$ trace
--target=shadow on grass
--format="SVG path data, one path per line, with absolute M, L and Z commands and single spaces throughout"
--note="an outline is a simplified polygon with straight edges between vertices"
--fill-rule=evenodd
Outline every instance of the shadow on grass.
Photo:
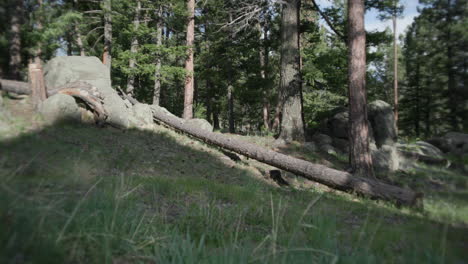
M 0 262 L 18 263 L 31 261 L 37 263 L 71 262 L 100 263 L 185 263 L 189 261 L 211 263 L 243 263 L 250 261 L 261 263 L 328 263 L 337 258 L 344 263 L 380 262 L 387 259 L 391 262 L 439 262 L 464 259 L 468 233 L 466 229 L 424 219 L 421 214 L 408 211 L 402 212 L 392 207 L 361 199 L 351 199 L 330 194 L 274 188 L 263 180 L 261 175 L 229 160 L 217 151 L 189 138 L 161 128 L 157 131 L 123 130 L 66 124 L 59 124 L 0 142 L 0 176 L 2 181 L 0 195 Z M 310 203 L 320 197 L 320 202 Z

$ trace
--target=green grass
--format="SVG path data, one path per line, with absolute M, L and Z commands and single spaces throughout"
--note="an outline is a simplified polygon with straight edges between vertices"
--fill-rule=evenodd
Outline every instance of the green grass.
M 461 175 L 439 172 L 435 177 L 421 172 L 405 175 L 395 175 L 393 180 L 428 191 L 425 211 L 416 211 L 329 190 L 315 185 L 307 189 L 275 187 L 248 159 L 241 163 L 232 162 L 217 150 L 163 128 L 153 131 L 121 130 L 62 124 L 0 139 L 0 263 L 346 263 L 464 263 L 468 256 L 466 249 L 468 240 L 466 182 Z M 442 188 L 431 190 L 426 183 L 414 184 L 412 179 L 429 178 L 443 180 Z M 322 157 L 294 146 L 287 152 L 320 162 Z

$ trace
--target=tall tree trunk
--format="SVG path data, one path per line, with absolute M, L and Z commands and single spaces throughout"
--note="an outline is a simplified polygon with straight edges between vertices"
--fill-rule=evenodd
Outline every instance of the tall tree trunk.
M 263 81 L 263 99 L 262 97 L 263 104 L 262 111 L 263 125 L 266 130 L 270 130 L 269 115 L 270 110 L 269 93 L 269 76 L 268 72 L 269 62 L 269 56 L 268 33 L 269 21 L 268 17 L 264 19 L 263 29 L 259 23 L 257 24 L 260 35 L 263 35 L 263 40 L 261 40 L 262 44 L 259 54 L 260 60 L 260 74 Z
M 235 120 L 234 111 L 234 105 L 233 92 L 233 88 L 232 84 L 229 84 L 228 87 L 227 95 L 228 101 L 228 113 L 229 131 L 231 133 L 235 133 L 235 123 L 234 118 Z
M 103 63 L 107 66 L 109 70 L 111 70 L 112 56 L 111 57 L 112 47 L 112 11 L 111 0 L 104 0 L 104 46 Z
M 86 56 L 86 54 L 83 42 L 81 33 L 77 24 L 75 24 L 74 27 L 76 42 L 80 52 L 80 56 Z
M 136 62 L 135 57 L 138 51 L 139 43 L 138 38 L 136 33 L 132 38 L 130 53 L 131 51 L 131 57 L 129 60 L 129 68 L 131 73 L 129 75 L 127 79 L 127 91 L 126 89 L 127 94 L 133 96 L 135 91 L 134 92 L 135 86 L 135 76 L 133 72 L 131 71 L 134 71 Z M 139 29 L 140 21 L 141 2 L 142 1 L 138 0 L 136 2 L 135 15 L 133 23 L 134 30 L 136 31 Z
M 214 130 L 219 130 L 220 128 L 219 111 L 219 105 L 217 101 L 216 99 L 213 105 L 213 126 Z
M 394 95 L 394 114 L 395 126 L 397 130 L 397 135 L 398 133 L 398 119 L 399 115 L 398 108 L 399 104 L 398 95 L 398 61 L 397 40 L 397 20 L 396 15 L 393 15 L 392 19 L 393 25 L 393 34 L 394 32 L 393 41 L 394 64 L 393 71 L 394 71 L 393 76 L 394 81 L 393 85 Z
M 80 54 L 80 56 L 86 56 L 85 47 L 84 49 L 83 39 L 80 30 L 79 26 L 76 22 L 73 27 L 75 38 L 76 38 L 75 41 L 78 47 Z M 77 10 L 76 5 L 78 4 L 78 0 L 74 0 L 73 3 L 73 10 L 75 11 Z
M 206 80 L 206 94 L 205 98 L 206 108 L 206 120 L 211 124 L 213 123 L 212 116 L 212 110 L 213 106 L 212 97 L 210 93 L 212 89 L 212 85 L 210 80 L 209 77 Z
M 185 64 L 186 76 L 185 85 L 184 104 L 183 119 L 189 119 L 193 118 L 193 108 L 194 86 L 194 58 L 193 53 L 194 31 L 194 18 L 195 0 L 187 0 L 187 7 L 189 18 L 188 17 L 186 40 L 186 44 L 188 48 L 188 52 L 187 57 Z
M 154 76 L 155 78 L 153 96 L 153 105 L 160 105 L 161 85 L 161 52 L 158 52 L 156 57 L 155 64 L 155 72 Z M 158 50 L 162 48 L 162 42 L 163 34 L 162 30 L 163 26 L 163 21 L 162 17 L 163 13 L 162 10 L 162 6 L 159 6 L 156 16 L 157 16 L 157 23 L 156 28 L 157 26 L 156 35 L 156 44 L 158 48 Z
M 39 13 L 37 18 L 36 19 L 36 25 L 37 29 L 39 32 L 42 31 L 43 27 L 42 20 L 43 20 L 42 13 L 43 0 L 39 0 L 37 1 L 38 5 Z M 38 41 L 36 49 L 34 52 L 34 63 L 38 64 L 39 65 L 41 64 L 41 60 L 42 50 L 41 45 L 42 45 L 40 41 Z
M 229 132 L 231 133 L 235 133 L 235 123 L 234 102 L 234 98 L 233 94 L 234 86 L 235 81 L 233 75 L 233 69 L 232 61 L 235 59 L 228 55 L 226 59 L 228 60 L 227 64 L 227 68 L 228 78 L 227 76 L 228 84 L 227 90 L 228 110 L 228 120 Z M 226 46 L 228 50 L 232 48 L 234 43 L 235 35 L 233 32 L 232 28 L 229 28 L 228 35 L 229 33 L 229 39 L 227 43 L 226 42 Z M 233 20 L 233 16 L 231 12 L 229 15 L 229 22 L 230 24 Z
M 448 108 L 450 109 L 450 114 L 449 121 L 450 119 L 450 124 L 453 130 L 458 131 L 457 108 L 458 107 L 457 101 L 456 86 L 456 82 L 455 77 L 456 73 L 453 66 L 453 57 L 454 55 L 452 43 L 452 34 L 451 30 L 452 18 L 452 4 L 451 0 L 447 0 L 446 27 L 446 38 L 445 43 L 447 46 L 447 63 L 446 65 L 448 81 L 448 86 L 449 98 L 448 102 L 449 104 Z
M 272 131 L 277 131 L 281 122 L 282 101 L 282 99 L 281 90 L 279 90 L 278 93 L 278 101 L 275 108 L 275 114 L 271 128 Z
M 21 38 L 20 34 L 21 26 L 21 21 L 23 13 L 23 0 L 11 0 L 12 11 L 10 21 L 11 25 L 10 30 L 10 42 L 9 53 L 10 57 L 9 66 L 9 74 L 11 79 L 16 80 L 20 80 L 21 78 L 20 70 L 22 61 L 21 56 Z
M 305 139 L 302 115 L 301 88 L 302 90 L 300 71 L 299 33 L 300 11 L 300 0 L 286 0 L 283 4 L 281 22 L 281 59 L 280 82 L 280 94 L 282 94 L 279 99 L 282 106 L 282 113 L 280 133 L 279 137 L 286 141 L 296 140 L 297 141 L 304 141 Z
M 414 122 L 414 126 L 416 137 L 419 137 L 420 133 L 420 108 L 420 67 L 419 56 L 420 56 L 418 53 L 418 58 L 416 62 L 417 63 L 416 68 L 416 109 L 415 117 L 413 117 Z
M 67 32 L 66 34 L 67 50 L 67 56 L 72 56 L 73 54 L 73 39 L 71 35 L 71 32 Z
M 349 100 L 349 119 L 350 163 L 353 173 L 363 176 L 372 177 L 374 176 L 371 156 L 369 146 L 369 133 L 367 113 L 366 90 L 365 84 L 366 74 L 366 40 L 364 24 L 364 0 L 348 0 L 348 46 L 349 51 L 348 74 Z

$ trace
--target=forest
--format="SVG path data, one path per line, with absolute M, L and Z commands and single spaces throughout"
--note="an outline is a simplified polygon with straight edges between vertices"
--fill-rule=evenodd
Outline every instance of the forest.
M 390 263 L 465 263 L 468 232 L 468 2 L 464 0 L 0 0 L 0 209 L 0 262 L 11 263 Z M 374 29 L 367 14 L 375 15 L 372 22 L 389 25 Z
M 193 116 L 207 119 L 217 129 L 244 134 L 275 132 L 278 128 L 277 112 L 281 70 L 281 4 L 269 0 L 235 1 L 200 1 L 194 10 L 192 38 L 187 42 L 187 20 L 190 15 L 184 1 L 114 1 L 70 1 L 19 1 L 2 0 L 1 33 L 1 75 L 17 79 L 26 78 L 25 71 L 28 61 L 38 56 L 45 61 L 58 54 L 96 56 L 102 59 L 104 50 L 108 50 L 112 84 L 131 94 L 140 101 L 160 105 L 177 115 L 182 115 L 184 108 L 184 86 L 187 76 L 193 76 Z M 394 79 L 398 84 L 398 128 L 402 136 L 426 138 L 449 131 L 466 131 L 467 97 L 465 88 L 467 67 L 465 47 L 467 43 L 466 24 L 466 1 L 420 1 L 420 13 L 405 33 L 399 36 L 393 35 L 392 30 L 366 32 L 366 53 L 367 61 L 366 88 L 369 101 L 379 99 L 395 105 Z M 321 118 L 334 108 L 347 105 L 347 27 L 346 1 L 331 1 L 331 6 L 321 9 L 313 0 L 300 3 L 300 14 L 297 22 L 300 51 L 302 101 L 304 125 L 311 130 L 317 126 Z M 365 9 L 377 9 L 383 21 L 401 16 L 404 6 L 396 0 L 382 1 L 365 1 Z M 186 73 L 187 47 L 193 50 L 193 73 Z M 331 27 L 318 22 L 325 17 Z M 396 38 L 396 54 L 393 46 Z

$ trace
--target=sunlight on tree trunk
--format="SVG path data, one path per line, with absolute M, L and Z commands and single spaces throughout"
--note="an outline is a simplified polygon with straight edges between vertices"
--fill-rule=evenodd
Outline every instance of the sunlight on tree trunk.
M 134 71 L 136 63 L 136 61 L 135 57 L 138 51 L 139 42 L 138 39 L 136 32 L 135 32 L 132 37 L 131 48 L 130 53 L 131 51 L 131 57 L 129 60 L 129 69 L 131 72 L 128 77 L 127 80 L 127 94 L 133 96 L 135 91 L 134 92 L 135 86 L 134 88 L 135 82 L 135 74 L 131 71 Z M 140 21 L 141 1 L 137 0 L 135 11 L 135 17 L 133 22 L 133 26 L 135 31 L 138 31 L 140 23 Z
M 369 148 L 369 130 L 368 125 L 365 81 L 366 77 L 366 38 L 364 24 L 364 0 L 348 0 L 348 27 L 349 63 L 348 67 L 349 105 L 349 130 L 350 152 L 350 163 L 353 173 L 361 176 L 372 177 L 374 176 L 372 164 L 372 160 Z
M 194 57 L 193 53 L 194 33 L 194 26 L 195 28 L 194 18 L 195 0 L 187 0 L 187 9 L 189 17 L 187 25 L 186 44 L 188 48 L 187 54 L 187 58 L 185 64 L 186 76 L 185 85 L 184 104 L 183 119 L 189 119 L 193 118 L 193 109 L 194 87 Z
M 282 106 L 281 113 L 282 111 L 280 134 L 280 138 L 286 141 L 305 141 L 304 128 L 302 113 L 301 91 L 302 87 L 301 83 L 300 68 L 299 35 L 299 28 L 300 0 L 288 0 L 283 3 L 281 22 L 281 59 L 280 82 L 280 94 L 279 98 Z
M 152 100 L 153 105 L 159 105 L 160 103 L 161 87 L 161 52 L 158 52 L 156 57 L 155 66 L 155 72 L 154 76 L 155 78 L 154 85 L 153 98 L 153 102 Z M 158 48 L 158 50 L 162 47 L 162 43 L 163 31 L 162 33 L 163 21 L 162 14 L 163 14 L 161 5 L 159 6 L 157 10 L 157 15 L 156 13 L 157 18 L 156 33 L 156 44 Z
M 399 104 L 398 95 L 398 60 L 397 39 L 397 31 L 396 33 L 397 25 L 397 19 L 395 14 L 392 18 L 393 26 L 393 34 L 394 32 L 393 41 L 393 49 L 394 57 L 393 68 L 394 74 L 393 78 L 394 94 L 394 108 L 395 126 L 397 130 L 397 134 L 398 132 L 398 115 L 399 117 L 398 108 L 398 102 Z
M 112 56 L 111 57 L 112 47 L 112 16 L 111 12 L 112 12 L 111 0 L 104 0 L 104 46 L 103 63 L 107 66 L 109 70 L 111 70 Z

